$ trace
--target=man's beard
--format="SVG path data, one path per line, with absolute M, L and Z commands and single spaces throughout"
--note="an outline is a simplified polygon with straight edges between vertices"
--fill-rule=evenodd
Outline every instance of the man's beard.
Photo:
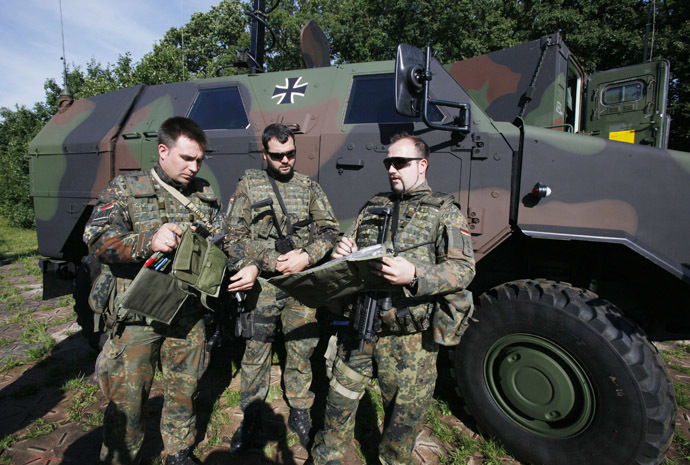
M 283 173 L 278 169 L 274 168 L 272 165 L 268 164 L 267 167 L 268 171 L 274 179 L 282 181 L 286 181 L 290 180 L 293 175 L 294 167 L 291 167 L 287 173 Z

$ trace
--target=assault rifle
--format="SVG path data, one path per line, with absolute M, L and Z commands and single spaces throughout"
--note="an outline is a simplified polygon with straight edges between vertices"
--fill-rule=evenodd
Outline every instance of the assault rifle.
M 353 323 L 353 328 L 355 332 L 355 340 L 358 341 L 358 352 L 363 350 L 364 342 L 373 338 L 380 326 L 379 308 L 385 311 L 391 308 L 392 305 L 391 292 L 371 292 L 358 296 Z M 378 235 L 377 242 L 379 244 L 384 243 L 388 229 L 388 224 L 392 211 L 392 207 L 370 207 L 368 212 L 378 215 L 383 216 L 383 225 Z

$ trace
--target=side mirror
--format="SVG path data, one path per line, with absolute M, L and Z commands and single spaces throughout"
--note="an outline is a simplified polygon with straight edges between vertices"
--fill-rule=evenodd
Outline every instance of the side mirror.
M 397 51 L 395 70 L 396 111 L 401 115 L 415 118 L 421 115 L 424 97 L 424 68 L 425 58 L 423 52 L 419 49 L 406 44 L 399 44 Z
M 432 79 L 431 64 L 432 49 L 428 44 L 425 55 L 420 49 L 406 44 L 399 44 L 397 52 L 395 73 L 396 111 L 403 116 L 415 118 L 422 116 L 424 122 L 429 128 L 466 133 L 470 131 L 470 104 L 430 98 L 429 85 Z M 458 114 L 451 123 L 442 124 L 430 120 L 430 106 L 458 109 Z

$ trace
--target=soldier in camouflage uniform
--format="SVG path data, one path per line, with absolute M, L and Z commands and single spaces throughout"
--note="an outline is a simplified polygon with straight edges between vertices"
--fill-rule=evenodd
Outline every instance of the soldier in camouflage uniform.
M 200 169 L 207 141 L 203 130 L 190 119 L 177 117 L 165 120 L 158 132 L 158 162 L 153 168 L 159 180 L 150 172 L 138 171 L 119 176 L 112 180 L 103 192 L 85 229 L 84 240 L 95 257 L 108 266 L 115 279 L 106 316 L 111 325 L 111 334 L 97 360 L 96 369 L 100 386 L 110 401 L 105 413 L 100 463 L 117 464 L 137 463 L 145 428 L 144 411 L 156 367 L 160 364 L 163 376 L 164 400 L 160 425 L 167 465 L 186 465 L 197 463 L 189 453 L 195 439 L 195 415 L 193 404 L 198 382 L 208 365 L 209 356 L 205 347 L 205 327 L 202 308 L 197 298 L 188 298 L 171 323 L 167 325 L 115 308 L 116 296 L 122 296 L 148 257 L 156 252 L 169 253 L 177 248 L 184 229 L 201 220 L 160 185 L 162 181 L 187 196 L 210 223 L 211 234 L 226 233 L 226 224 L 216 197 L 208 183 L 195 176 Z M 236 287 L 250 287 L 258 270 L 254 265 L 233 276 Z
M 319 185 L 294 169 L 296 152 L 294 135 L 289 128 L 281 124 L 268 125 L 262 136 L 263 156 L 267 170 L 247 170 L 239 181 L 229 219 L 230 234 L 233 238 L 260 248 L 257 260 L 261 271 L 256 305 L 251 314 L 253 333 L 247 341 L 241 370 L 241 408 L 245 414 L 242 423 L 232 438 L 231 448 L 234 452 L 248 449 L 257 430 L 261 428 L 260 410 L 269 390 L 272 343 L 280 318 L 287 353 L 284 376 L 287 400 L 291 409 L 288 424 L 298 435 L 302 445 L 309 448 L 311 424 L 309 412 L 315 396 L 310 390 L 312 375 L 310 359 L 319 337 L 315 309 L 306 306 L 267 283 L 266 278 L 280 274 L 302 271 L 322 260 L 332 249 L 339 233 L 338 224 L 329 201 Z M 293 227 L 294 250 L 277 252 L 280 235 L 288 235 Z M 252 204 L 272 198 L 274 211 L 279 224 L 274 224 L 270 207 L 252 208 Z M 281 197 L 289 220 L 285 217 Z
M 474 276 L 474 262 L 471 238 L 466 221 L 452 196 L 432 192 L 426 181 L 426 174 L 429 163 L 429 147 L 418 137 L 402 134 L 393 138 L 384 163 L 388 170 L 392 192 L 378 194 L 368 202 L 332 254 L 332 258 L 341 258 L 361 248 L 375 244 L 382 226 L 381 207 L 391 207 L 392 218 L 386 239 L 392 241 L 399 252 L 396 256 L 371 261 L 371 272 L 399 287 L 391 294 L 392 308 L 380 311 L 380 332 L 371 340 L 365 342 L 361 353 L 354 343 L 352 333 L 341 336 L 337 348 L 329 344 L 334 356 L 328 363 L 332 376 L 328 395 L 324 429 L 317 433 L 312 453 L 316 465 L 339 465 L 353 435 L 356 411 L 366 386 L 373 376 L 375 364 L 386 416 L 383 437 L 379 449 L 379 459 L 386 464 L 409 464 L 420 427 L 430 405 L 437 375 L 436 364 L 438 346 L 435 342 L 432 315 L 440 295 L 458 292 L 466 302 L 460 306 L 471 307 L 471 293 L 464 291 Z

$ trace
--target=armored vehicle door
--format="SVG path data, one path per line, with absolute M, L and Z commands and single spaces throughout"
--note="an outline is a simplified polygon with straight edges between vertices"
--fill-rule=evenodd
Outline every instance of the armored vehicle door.
M 670 117 L 666 113 L 666 103 L 670 64 L 665 59 L 593 74 L 590 78 L 587 93 L 587 108 L 583 124 L 585 132 L 613 140 L 659 147 L 667 147 Z
M 453 153 L 445 135 L 440 132 L 418 132 L 426 128 L 419 118 L 415 119 L 399 115 L 395 110 L 394 62 L 378 62 L 364 64 L 343 66 L 336 75 L 333 94 L 344 98 L 332 98 L 326 121 L 335 122 L 335 126 L 325 125 L 322 132 L 321 151 L 322 164 L 319 175 L 319 180 L 340 220 L 341 226 L 347 228 L 367 200 L 377 193 L 391 191 L 386 169 L 382 163 L 392 136 L 400 132 L 415 133 L 424 138 L 431 148 L 429 183 L 433 190 L 453 194 L 466 209 L 467 198 L 460 198 L 461 185 L 465 176 L 465 196 L 469 179 L 469 169 L 463 170 L 463 160 L 459 152 Z M 433 108 L 432 120 L 441 120 L 445 116 L 439 109 Z

